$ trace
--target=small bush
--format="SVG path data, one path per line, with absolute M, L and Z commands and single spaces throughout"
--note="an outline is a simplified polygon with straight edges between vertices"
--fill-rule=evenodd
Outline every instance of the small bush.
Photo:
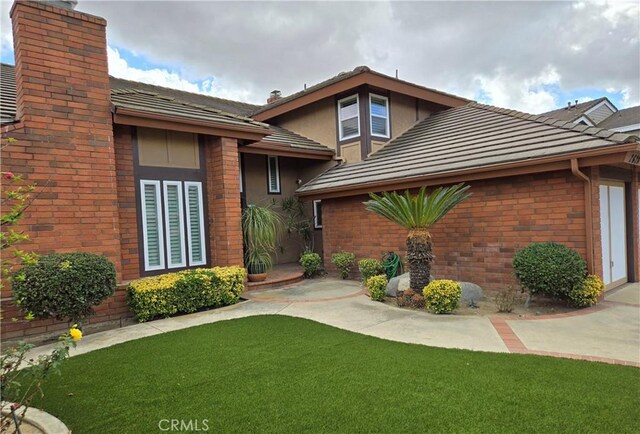
M 445 313 L 449 313 L 456 309 L 461 296 L 461 287 L 457 282 L 450 280 L 434 280 L 427 285 L 423 291 L 425 307 L 432 312 L 438 314 Z
M 304 270 L 304 276 L 309 278 L 315 275 L 318 271 L 320 267 L 321 262 L 321 258 L 319 254 L 312 252 L 305 252 L 300 258 L 299 263 L 303 266 Z
M 194 269 L 144 278 L 131 282 L 128 288 L 127 299 L 130 308 L 135 314 L 138 321 L 143 322 L 158 317 L 168 317 L 177 313 L 190 313 L 204 307 L 215 307 L 228 305 L 236 303 L 244 289 L 244 283 L 246 276 L 246 269 L 239 267 L 215 267 L 211 269 Z
M 363 282 L 365 282 L 371 277 L 380 275 L 385 274 L 385 270 L 383 264 L 378 260 L 370 258 L 359 260 L 358 265 L 359 269 Z
M 36 319 L 54 318 L 60 320 L 71 322 L 80 322 L 94 314 L 93 306 L 99 304 L 114 293 L 116 286 L 116 271 L 114 266 L 106 257 L 88 253 L 66 253 L 41 256 L 37 263 L 25 266 L 17 272 L 13 281 L 13 293 L 19 307 L 26 313 Z
M 386 293 L 386 288 L 388 281 L 386 275 L 383 274 L 370 277 L 364 282 L 366 286 L 371 299 L 375 301 L 384 301 Z
M 561 244 L 553 242 L 546 242 L 542 243 L 532 243 L 524 249 L 516 253 L 513 259 L 514 272 L 519 281 L 531 294 L 540 293 L 566 299 L 569 295 L 573 288 L 582 286 L 586 275 L 586 262 L 577 252 Z
M 332 255 L 331 262 L 339 269 L 340 275 L 342 279 L 348 279 L 350 271 L 354 264 L 355 260 L 355 256 L 353 253 L 342 251 Z
M 597 299 L 604 289 L 604 284 L 598 276 L 594 275 L 588 275 L 581 286 L 574 287 L 569 295 L 570 302 L 576 307 L 588 307 L 597 303 Z
M 494 298 L 495 305 L 498 312 L 505 313 L 512 312 L 514 305 L 519 298 L 518 291 L 511 286 L 498 292 Z

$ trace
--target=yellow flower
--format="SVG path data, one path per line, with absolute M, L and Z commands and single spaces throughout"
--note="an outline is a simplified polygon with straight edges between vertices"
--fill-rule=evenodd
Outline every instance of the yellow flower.
M 78 341 L 82 339 L 83 333 L 82 335 L 82 331 L 75 327 L 72 327 L 69 331 L 70 336 L 71 336 L 74 341 Z

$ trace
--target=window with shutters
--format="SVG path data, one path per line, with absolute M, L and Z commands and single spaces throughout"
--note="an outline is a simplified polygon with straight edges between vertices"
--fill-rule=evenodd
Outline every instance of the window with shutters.
M 339 140 L 343 140 L 360 136 L 360 125 L 359 102 L 359 98 L 357 94 L 338 101 L 339 136 Z
M 206 265 L 205 227 L 202 183 L 193 181 L 140 180 L 141 196 L 142 235 L 144 260 L 144 271 L 150 271 Z
M 369 98 L 370 100 L 370 123 L 372 136 L 375 136 L 389 138 L 389 103 L 388 98 L 380 95 L 370 94 Z
M 268 193 L 273 194 L 280 194 L 281 192 L 280 178 L 279 163 L 277 156 L 267 156 L 268 186 Z

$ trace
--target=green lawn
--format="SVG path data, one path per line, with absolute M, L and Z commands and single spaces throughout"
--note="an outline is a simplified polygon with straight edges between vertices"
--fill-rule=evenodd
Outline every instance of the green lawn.
M 450 350 L 392 342 L 348 332 L 303 319 L 275 316 L 260 316 L 216 323 L 130 342 L 69 359 L 63 366 L 61 376 L 53 376 L 45 388 L 45 399 L 37 404 L 61 419 L 76 433 L 161 433 L 158 424 L 163 419 L 199 420 L 200 429 L 205 418 L 210 432 L 344 432 L 566 432 L 637 432 L 640 403 L 640 369 L 629 367 L 543 357 Z

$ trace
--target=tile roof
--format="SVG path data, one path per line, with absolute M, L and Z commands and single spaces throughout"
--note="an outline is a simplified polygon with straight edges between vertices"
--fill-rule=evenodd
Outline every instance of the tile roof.
M 331 85 L 366 72 L 368 72 L 420 88 L 425 89 L 440 94 L 445 95 L 465 101 L 471 101 L 464 98 L 444 92 L 391 77 L 373 70 L 366 66 L 359 66 L 350 71 L 342 72 L 333 77 L 309 87 L 303 90 L 279 99 L 268 104 L 261 106 L 251 113 L 252 116 L 294 100 L 302 96 L 316 91 Z
M 266 129 L 268 125 L 244 116 L 236 115 L 224 112 L 218 109 L 207 106 L 185 102 L 174 98 L 152 92 L 144 91 L 136 89 L 111 89 L 111 102 L 116 108 L 116 113 L 119 108 L 124 108 L 138 110 L 147 113 L 152 113 L 190 120 L 206 121 L 224 125 L 246 126 L 255 127 L 261 129 Z
M 606 97 L 602 97 L 597 99 L 580 103 L 576 105 L 572 105 L 571 108 L 565 107 L 544 113 L 542 115 L 560 120 L 567 121 L 574 121 L 584 115 L 584 113 L 601 102 L 607 99 Z
M 16 99 L 15 76 L 15 69 L 12 65 L 0 64 L 0 124 L 2 124 L 14 122 L 16 113 Z
M 199 94 L 164 87 L 143 83 L 112 77 L 110 77 L 110 85 L 111 89 L 132 89 L 154 93 L 174 98 L 183 102 L 201 105 L 220 110 L 229 113 L 237 115 L 248 116 L 261 106 L 252 104 L 230 100 Z
M 436 176 L 501 164 L 532 160 L 607 147 L 612 145 L 638 141 L 637 137 L 558 120 L 540 115 L 533 115 L 476 103 L 469 104 L 440 112 L 418 123 L 401 135 L 390 141 L 378 151 L 362 162 L 342 164 L 331 169 L 301 187 L 298 193 L 319 193 L 326 190 L 353 188 L 375 183 L 417 179 L 431 175 Z
M 640 124 L 640 106 L 630 107 L 631 108 L 622 109 L 612 115 L 608 117 L 598 124 L 598 127 L 609 129 L 613 129 L 623 127 L 627 127 L 632 125 L 636 125 Z
M 330 148 L 313 140 L 278 126 L 269 126 L 273 133 L 261 140 L 264 143 L 270 143 L 286 145 L 295 148 L 319 151 L 324 151 L 328 153 L 334 153 L 333 149 Z

